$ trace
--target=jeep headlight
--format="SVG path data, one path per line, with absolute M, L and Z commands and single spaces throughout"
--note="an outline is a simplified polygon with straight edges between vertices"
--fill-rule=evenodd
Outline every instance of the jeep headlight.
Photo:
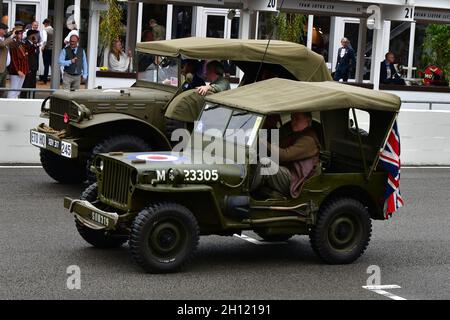
M 101 157 L 97 157 L 95 161 L 95 167 L 98 172 L 102 172 L 104 168 L 104 162 L 102 158 Z

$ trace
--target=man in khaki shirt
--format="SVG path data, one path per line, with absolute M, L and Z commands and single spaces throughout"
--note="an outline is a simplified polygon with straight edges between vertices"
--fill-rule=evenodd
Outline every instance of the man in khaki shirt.
M 273 197 L 295 198 L 300 195 L 301 188 L 305 180 L 313 175 L 316 167 L 319 163 L 319 159 L 320 143 L 312 126 L 312 117 L 310 113 L 297 112 L 291 114 L 291 121 L 288 126 L 282 128 L 280 135 L 280 140 L 278 146 L 268 143 L 268 149 L 272 154 L 272 158 L 278 152 L 279 165 L 278 170 L 273 174 L 267 174 L 261 175 L 261 171 L 265 168 L 257 168 L 256 175 L 251 189 L 255 190 L 262 188 L 264 194 L 276 195 Z
M 7 70 L 8 50 L 8 45 L 12 43 L 13 41 L 11 37 L 5 39 L 5 36 L 8 28 L 5 24 L 1 23 L 0 24 L 0 87 L 5 87 L 6 83 L 6 78 L 8 73 Z M 3 95 L 3 92 L 0 91 L 0 99 Z

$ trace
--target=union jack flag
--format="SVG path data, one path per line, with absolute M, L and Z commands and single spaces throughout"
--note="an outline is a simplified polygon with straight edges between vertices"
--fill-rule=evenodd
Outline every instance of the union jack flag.
M 385 201 L 384 208 L 386 219 L 401 207 L 403 206 L 404 202 L 399 189 L 400 183 L 400 171 L 401 167 L 400 156 L 400 137 L 397 126 L 397 122 L 395 121 L 384 147 L 380 154 L 380 164 L 388 173 L 388 177 L 385 195 L 384 196 Z

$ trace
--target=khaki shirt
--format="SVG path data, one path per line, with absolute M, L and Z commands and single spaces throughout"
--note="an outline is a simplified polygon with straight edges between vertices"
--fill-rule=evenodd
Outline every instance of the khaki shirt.
M 166 31 L 164 27 L 160 25 L 157 25 L 152 28 L 152 32 L 153 34 L 154 40 L 165 40 L 166 36 Z
M 210 93 L 216 93 L 227 90 L 231 89 L 229 81 L 222 76 L 219 77 L 219 78 L 209 84 L 211 88 L 209 90 Z
M 286 164 L 294 161 L 298 161 L 316 156 L 319 152 L 319 148 L 316 135 L 313 129 L 310 127 L 300 132 L 294 132 L 293 133 L 291 129 L 284 137 L 280 137 L 280 141 L 278 151 L 280 164 Z M 271 149 L 275 147 L 272 145 Z

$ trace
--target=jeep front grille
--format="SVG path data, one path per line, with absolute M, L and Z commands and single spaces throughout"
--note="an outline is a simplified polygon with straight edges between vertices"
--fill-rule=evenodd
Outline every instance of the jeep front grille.
M 108 204 L 124 209 L 128 206 L 128 192 L 130 184 L 130 179 L 132 172 L 134 169 L 117 161 L 106 158 L 103 158 L 104 162 L 103 171 L 103 175 L 100 193 L 104 201 L 108 202 Z
M 57 98 L 51 96 L 50 103 L 50 118 L 49 123 L 50 127 L 56 130 L 60 130 L 65 129 L 67 125 L 64 121 L 64 114 L 66 113 L 70 116 L 71 108 L 71 101 Z

